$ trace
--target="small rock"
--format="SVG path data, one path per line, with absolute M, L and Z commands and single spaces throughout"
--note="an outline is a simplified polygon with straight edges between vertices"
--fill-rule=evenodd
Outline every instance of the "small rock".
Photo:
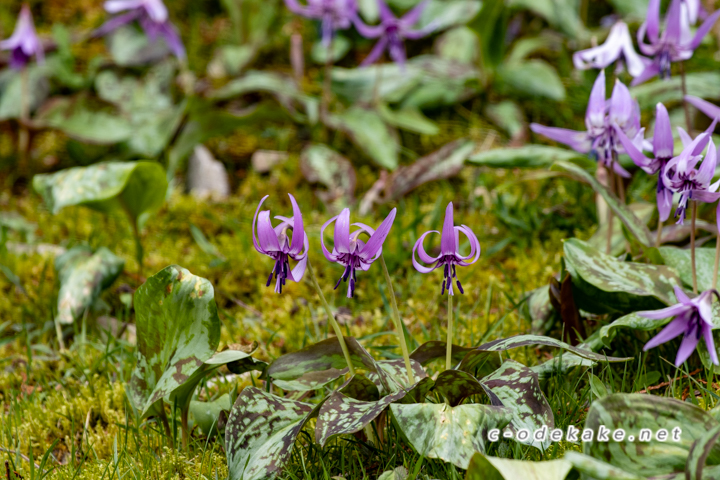
M 230 193 L 230 189 L 228 175 L 223 164 L 213 158 L 212 154 L 204 145 L 197 145 L 189 160 L 187 179 L 187 187 L 189 192 L 198 198 L 210 198 L 214 200 L 221 200 L 227 198 Z
M 266 173 L 272 170 L 273 167 L 283 162 L 288 158 L 288 152 L 265 150 L 256 150 L 251 159 L 252 165 L 254 170 L 259 173 Z

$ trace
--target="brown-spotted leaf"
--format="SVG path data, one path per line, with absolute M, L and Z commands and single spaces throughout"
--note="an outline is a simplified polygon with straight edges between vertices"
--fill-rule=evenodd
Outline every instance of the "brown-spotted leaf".
M 673 286 L 681 284 L 674 270 L 665 266 L 652 265 L 643 263 L 625 262 L 603 253 L 578 239 L 572 238 L 564 242 L 564 255 L 565 265 L 572 278 L 575 301 L 579 309 L 594 313 L 627 313 L 635 311 L 660 309 L 674 302 Z
M 466 398 L 473 395 L 484 394 L 485 391 L 479 381 L 472 374 L 459 370 L 446 370 L 439 374 L 435 381 L 435 390 L 444 396 L 450 406 L 454 406 L 458 405 Z
M 60 288 L 58 296 L 58 315 L 57 319 L 60 323 L 69 324 L 80 317 L 97 299 L 103 290 L 109 287 L 122 272 L 125 261 L 103 247 L 94 252 L 88 247 L 77 246 L 56 257 L 55 265 L 60 281 Z
M 393 403 L 390 408 L 400 431 L 408 442 L 421 456 L 440 459 L 466 470 L 473 455 L 477 452 L 485 452 L 488 431 L 495 428 L 501 429 L 509 423 L 512 417 L 510 411 L 503 407 L 475 404 L 468 404 L 452 407 L 447 404 L 420 403 L 414 404 L 405 404 Z
M 420 346 L 410 354 L 410 358 L 418 362 L 424 366 L 435 360 L 446 358 L 446 342 L 440 341 L 428 341 Z M 453 344 L 452 349 L 452 358 L 454 362 L 460 362 L 465 356 L 469 352 L 474 349 L 471 347 L 465 347 Z
M 486 456 L 477 452 L 472 458 L 465 479 L 466 480 L 564 480 L 572 469 L 572 464 L 563 459 L 538 462 Z
M 594 430 L 596 439 L 601 427 L 608 429 L 612 432 L 617 429 L 623 429 L 627 438 L 622 441 L 596 441 L 583 443 L 583 450 L 585 454 L 604 461 L 629 473 L 649 477 L 684 473 L 690 450 L 696 441 L 705 437 L 708 431 L 717 428 L 720 423 L 703 410 L 692 404 L 669 398 L 640 394 L 611 394 L 596 401 L 591 405 L 584 428 Z M 720 446 L 715 444 L 709 454 L 710 464 L 717 464 L 720 459 Z M 667 430 L 667 437 L 665 441 L 656 440 L 656 433 L 662 429 Z M 648 433 L 652 434 L 649 440 L 642 436 Z M 677 438 L 673 438 L 673 431 L 677 431 Z
M 382 395 L 396 393 L 404 389 L 411 388 L 423 379 L 427 377 L 427 374 L 420 363 L 410 360 L 414 378 L 414 384 L 408 385 L 408 376 L 406 367 L 403 359 L 397 359 L 395 360 L 383 360 L 375 362 L 378 368 L 377 373 L 370 373 L 367 377 L 371 380 L 378 386 Z
M 377 385 L 362 374 L 356 374 L 346 381 L 337 391 L 351 398 L 362 401 L 377 401 L 380 397 L 379 389 Z
M 494 373 L 484 378 L 481 383 L 485 388 L 493 393 L 503 406 L 511 410 L 513 417 L 509 427 L 514 433 L 521 429 L 527 429 L 531 434 L 545 427 L 549 431 L 555 428 L 554 415 L 548 401 L 541 389 L 539 383 L 538 374 L 521 364 L 512 360 L 508 360 Z M 544 441 L 534 439 L 532 434 L 527 441 L 519 442 L 545 450 L 550 446 L 550 439 L 546 437 Z
M 220 336 L 220 324 L 212 285 L 208 280 L 194 275 L 181 267 L 174 265 L 162 270 L 148 279 L 137 291 L 135 297 L 136 322 L 138 343 L 137 364 L 128 385 L 128 394 L 135 406 L 146 416 L 157 403 L 181 387 L 216 353 Z
M 238 397 L 231 411 L 226 427 L 225 438 L 229 475 L 229 480 L 268 480 L 276 477 L 290 457 L 296 439 L 307 420 L 318 410 L 311 405 L 275 396 L 254 387 L 246 387 Z
M 339 343 L 336 337 L 332 337 L 298 351 L 281 356 L 271 364 L 268 370 L 268 374 L 272 379 L 274 384 L 285 390 L 300 391 L 315 390 L 339 378 L 347 372 L 347 364 Z M 350 352 L 353 365 L 371 372 L 377 372 L 377 366 L 375 360 L 360 344 L 354 337 L 345 337 L 345 341 Z
M 686 480 L 703 480 L 706 478 L 718 478 L 713 476 L 707 477 L 703 475 L 708 473 L 705 470 L 707 460 L 720 439 L 720 424 L 705 433 L 702 437 L 696 440 L 691 447 L 686 464 L 685 469 Z

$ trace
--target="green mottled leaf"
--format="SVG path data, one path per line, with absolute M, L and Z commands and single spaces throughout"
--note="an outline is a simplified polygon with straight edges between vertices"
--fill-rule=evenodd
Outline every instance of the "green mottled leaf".
M 542 334 L 546 333 L 554 311 L 553 307 L 550 301 L 550 296 L 549 285 L 538 288 L 530 292 L 526 300 L 521 309 L 530 319 L 532 326 L 532 333 L 537 334 Z
M 472 64 L 478 60 L 479 52 L 480 51 L 478 34 L 466 26 L 462 26 L 453 28 L 442 34 L 437 38 L 434 45 L 434 49 L 441 58 L 468 64 Z
M 435 381 L 435 386 L 434 390 L 441 394 L 446 399 L 448 404 L 452 407 L 459 405 L 464 399 L 473 395 L 485 394 L 485 390 L 478 380 L 472 374 L 458 370 L 447 370 L 440 373 Z
M 539 365 L 534 366 L 529 368 L 538 375 L 539 381 L 550 377 L 554 375 L 562 375 L 576 367 L 592 367 L 596 365 L 596 362 L 571 353 L 564 353 Z
M 58 311 L 57 320 L 61 323 L 68 324 L 81 317 L 84 312 L 98 299 L 102 291 L 110 286 L 122 272 L 125 262 L 107 249 L 103 247 L 94 252 L 89 248 L 80 246 L 71 249 L 56 258 L 55 265 L 60 281 L 60 290 L 58 296 Z
M 592 479 L 599 480 L 645 480 L 645 477 L 626 472 L 621 469 L 590 456 L 573 451 L 567 451 L 563 459 L 571 464 L 576 470 Z
M 189 413 L 194 425 L 197 426 L 204 435 L 211 437 L 218 433 L 223 434 L 226 426 L 229 413 L 232 407 L 232 401 L 229 394 L 224 394 L 217 399 L 211 402 L 191 401 L 189 408 Z
M 404 397 L 407 392 L 403 390 L 396 393 L 385 396 L 376 401 L 360 401 L 337 392 L 333 392 L 325 401 L 320 409 L 315 430 L 315 439 L 323 448 L 330 438 L 339 435 L 356 433 L 360 431 L 367 425 L 374 420 L 392 403 Z
M 617 216 L 613 215 L 613 227 L 610 254 L 616 256 L 628 251 L 629 245 L 624 233 L 622 224 L 620 220 Z M 650 221 L 656 210 L 656 205 L 648 203 L 632 203 L 628 207 L 645 226 Z M 607 244 L 608 222 L 604 221 L 599 226 L 594 235 L 588 240 L 588 244 L 595 248 L 604 252 Z
M 300 159 L 300 168 L 305 179 L 312 183 L 321 183 L 327 187 L 327 192 L 318 193 L 321 199 L 328 201 L 341 200 L 349 204 L 353 201 L 356 184 L 356 173 L 351 162 L 347 158 L 324 144 L 310 144 L 303 149 Z
M 596 178 L 586 171 L 577 166 L 565 161 L 556 161 L 552 168 L 554 170 L 561 171 L 567 174 L 572 178 L 590 185 L 605 201 L 632 235 L 645 247 L 651 247 L 654 243 L 654 239 L 644 223 L 638 219 L 636 215 L 625 204 L 621 203 L 617 197 L 600 184 Z
M 229 475 L 229 480 L 270 480 L 278 475 L 291 455 L 295 440 L 306 422 L 318 410 L 311 405 L 275 396 L 254 387 L 246 387 L 238 397 L 231 411 L 226 428 L 225 438 Z
M 458 368 L 461 370 L 468 371 L 474 369 L 479 363 L 483 361 L 493 352 L 497 352 L 504 351 L 516 348 L 532 346 L 546 346 L 558 348 L 569 351 L 580 357 L 590 360 L 605 362 L 622 362 L 632 359 L 628 358 L 611 357 L 595 353 L 587 349 L 575 347 L 553 338 L 534 335 L 518 335 L 504 339 L 500 339 L 489 342 L 478 347 L 469 352 L 460 364 Z
M 631 94 L 637 100 L 642 110 L 654 108 L 658 102 L 666 104 L 680 102 L 682 101 L 683 90 L 681 86 L 682 77 L 678 75 L 661 82 L 648 82 L 631 88 Z M 705 72 L 693 72 L 686 74 L 687 94 L 707 99 L 720 99 L 720 93 L 716 87 L 720 82 L 720 73 L 709 71 Z
M 511 412 L 502 407 L 474 404 L 461 405 L 454 407 L 444 404 L 419 403 L 417 404 L 391 404 L 390 408 L 397 424 L 406 441 L 423 457 L 440 459 L 463 469 L 467 468 L 474 453 L 479 452 L 484 453 L 488 431 L 495 428 L 503 428 L 511 421 Z
M 408 480 L 408 472 L 406 468 L 401 466 L 390 471 L 386 471 L 381 474 L 376 480 Z
M 706 478 L 717 478 L 712 476 L 708 477 L 704 476 L 704 472 L 707 458 L 711 455 L 720 437 L 720 424 L 707 432 L 695 441 L 690 449 L 685 469 L 686 479 L 691 480 L 702 480 Z
M 381 103 L 378 107 L 378 112 L 383 120 L 390 125 L 394 126 L 401 129 L 420 134 L 431 135 L 435 135 L 439 132 L 439 128 L 437 124 L 428 118 L 417 108 L 406 108 L 398 110 L 394 110 Z
M 0 120 L 4 120 L 12 118 L 19 118 L 21 114 L 22 88 L 22 73 L 14 69 L 8 69 L 0 72 Z M 50 90 L 47 78 L 47 67 L 40 65 L 32 64 L 28 67 L 27 72 L 29 82 L 29 98 L 30 112 L 34 111 L 40 107 L 48 96 Z
M 549 64 L 542 60 L 534 59 L 522 62 L 512 63 L 505 63 L 500 66 L 497 71 L 499 85 L 516 93 L 532 97 L 543 97 L 557 101 L 561 101 L 565 99 L 566 92 L 562 81 L 554 68 Z
M 685 286 L 692 288 L 692 280 L 691 251 L 674 247 L 661 247 L 656 250 L 661 258 L 663 264 L 673 268 L 679 275 L 680 279 Z M 696 258 L 697 282 L 698 288 L 701 292 L 712 288 L 714 270 L 715 254 L 715 248 L 696 248 L 695 252 Z
M 75 167 L 52 174 L 35 175 L 33 179 L 33 187 L 42 197 L 48 207 L 54 214 L 67 206 L 82 205 L 102 212 L 119 209 L 126 211 L 140 230 L 150 216 L 163 205 L 168 185 L 164 171 L 160 163 L 140 161 L 137 162 L 111 162 L 98 164 L 87 167 Z
M 268 374 L 272 379 L 273 383 L 284 390 L 305 391 L 318 389 L 347 373 L 346 361 L 336 337 L 332 337 L 298 351 L 281 356 L 271 364 L 268 370 Z M 377 364 L 370 354 L 352 337 L 344 337 L 352 358 L 353 366 L 377 373 Z
M 620 261 L 593 248 L 588 244 L 578 239 L 572 238 L 564 242 L 564 256 L 565 266 L 572 277 L 573 293 L 577 306 L 582 310 L 594 313 L 624 313 L 641 310 L 655 310 L 671 304 L 675 301 L 673 286 L 679 284 L 679 280 L 673 270 L 667 267 L 640 263 Z
M 329 49 L 320 41 L 313 44 L 311 52 L 311 58 L 316 64 L 325 65 L 328 61 L 328 56 L 330 63 L 334 63 L 340 60 L 347 55 L 352 45 L 350 41 L 345 36 L 335 34 L 331 42 L 332 53 L 329 55 Z
M 414 360 L 410 360 L 414 377 L 414 381 L 413 385 L 408 385 L 408 376 L 406 367 L 403 359 L 395 360 L 384 360 L 376 362 L 377 372 L 368 374 L 368 378 L 374 382 L 378 387 L 382 395 L 393 394 L 404 389 L 411 388 L 423 379 L 427 377 L 427 374 L 420 363 Z
M 526 130 L 527 124 L 523 110 L 516 102 L 509 100 L 505 100 L 498 103 L 490 104 L 485 107 L 485 114 L 508 135 L 512 138 L 516 138 L 523 134 Z
M 595 401 L 591 406 L 585 424 L 585 429 L 591 429 L 597 434 L 601 426 L 610 430 L 624 429 L 626 436 L 625 441 L 596 441 L 583 443 L 584 453 L 607 462 L 631 474 L 651 477 L 684 472 L 689 452 L 695 441 L 704 437 L 708 431 L 719 426 L 718 422 L 699 407 L 670 398 L 638 394 L 613 394 Z M 654 434 L 663 428 L 669 433 L 665 442 L 656 439 Z M 720 458 L 720 446 L 716 446 L 710 455 L 715 465 Z M 652 433 L 651 441 L 640 441 L 642 429 Z M 675 429 L 679 434 L 679 441 L 675 441 L 672 436 Z
M 472 458 L 465 479 L 466 480 L 564 480 L 572 469 L 572 465 L 564 459 L 559 459 L 540 462 L 535 462 L 502 458 L 486 456 L 477 452 Z
M 40 125 L 58 130 L 71 137 L 81 142 L 102 145 L 110 145 L 122 142 L 131 138 L 133 134 L 133 127 L 129 121 L 111 111 L 101 111 L 83 101 L 76 101 L 70 98 L 56 98 L 47 103 L 38 114 L 35 119 Z
M 548 168 L 556 162 L 560 160 L 579 162 L 584 166 L 590 166 L 595 164 L 585 156 L 573 151 L 561 148 L 542 145 L 526 145 L 526 146 L 515 148 L 500 148 L 480 152 L 470 156 L 468 162 L 482 166 L 486 166 L 496 168 Z
M 377 385 L 363 375 L 356 374 L 346 381 L 342 386 L 337 389 L 337 392 L 341 393 L 348 397 L 358 400 L 365 401 L 376 401 L 381 397 Z
M 220 321 L 217 314 L 213 285 L 207 280 L 194 275 L 181 267 L 173 265 L 162 270 L 148 279 L 137 291 L 134 298 L 138 344 L 137 365 L 127 386 L 128 395 L 137 409 L 145 416 L 152 411 L 157 403 L 168 397 L 181 387 L 215 354 L 220 339 Z
M 329 115 L 326 121 L 327 125 L 343 132 L 379 166 L 393 171 L 398 165 L 398 154 L 399 146 L 396 138 L 396 132 L 387 126 L 378 113 L 359 107 L 352 107 L 341 114 Z
M 432 26 L 435 31 L 442 31 L 454 26 L 466 24 L 474 19 L 480 11 L 483 2 L 477 0 L 431 0 L 423 11 L 420 19 L 416 28 L 424 28 Z
M 132 25 L 128 25 L 117 30 L 108 36 L 109 49 L 112 59 L 117 65 L 125 67 L 131 67 L 144 65 L 157 62 L 170 54 L 170 50 L 164 40 L 160 37 L 156 41 L 152 41 L 138 28 Z
M 482 379 L 482 385 L 493 393 L 501 403 L 499 406 L 503 406 L 512 412 L 512 419 L 509 427 L 511 431 L 516 432 L 521 429 L 527 429 L 531 434 L 529 439 L 523 442 L 517 441 L 544 450 L 548 448 L 551 442 L 547 437 L 545 441 L 535 440 L 532 435 L 536 431 L 546 428 L 548 432 L 555 427 L 554 415 L 546 397 L 540 387 L 537 373 L 519 363 L 508 359 L 496 372 Z
M 440 341 L 428 341 L 420 346 L 410 354 L 410 358 L 418 362 L 424 366 L 435 360 L 446 358 L 446 342 Z M 452 345 L 452 358 L 454 362 L 461 362 L 465 355 L 474 349 L 471 347 L 465 347 L 457 345 Z
M 666 319 L 658 320 L 649 319 L 638 315 L 635 313 L 631 313 L 615 320 L 611 323 L 603 326 L 598 330 L 597 335 L 593 335 L 593 340 L 585 343 L 591 344 L 592 348 L 601 348 L 603 345 L 609 347 L 616 334 L 616 330 L 620 328 L 628 328 L 636 330 L 648 331 L 657 329 L 667 324 L 671 319 L 670 317 Z

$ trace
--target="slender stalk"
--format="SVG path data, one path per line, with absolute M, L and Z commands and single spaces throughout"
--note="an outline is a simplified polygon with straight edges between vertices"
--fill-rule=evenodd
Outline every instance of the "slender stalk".
M 173 436 L 172 433 L 169 423 L 167 415 L 163 406 L 161 404 L 159 411 L 159 416 L 163 425 L 166 435 L 169 441 L 172 441 Z
M 385 279 L 389 290 L 393 317 L 405 364 L 409 382 L 408 386 L 412 386 L 415 382 L 409 355 L 409 351 L 406 342 L 404 331 L 399 312 L 394 291 L 388 269 L 383 255 L 381 253 L 380 259 Z
M 20 103 L 21 107 L 20 114 L 20 127 L 18 141 L 18 145 L 20 157 L 20 170 L 22 174 L 28 166 L 29 136 L 29 132 L 27 128 L 27 124 L 30 114 L 30 99 L 29 72 L 27 67 L 23 67 L 21 71 L 21 94 Z
M 656 236 L 655 247 L 658 248 L 661 244 L 662 240 L 663 222 L 659 217 L 658 221 L 657 232 Z
M 685 119 L 686 121 L 687 133 L 692 136 L 692 127 L 689 106 L 685 98 L 687 95 L 686 76 L 685 72 L 684 61 L 679 62 L 679 67 L 681 75 L 681 86 L 683 97 L 683 103 Z
M 692 209 L 691 232 L 691 259 L 692 269 L 693 291 L 696 295 L 698 293 L 697 282 L 696 262 L 695 245 L 695 235 L 697 212 L 697 201 L 692 201 Z
M 333 61 L 333 53 L 334 41 L 332 37 L 328 46 L 326 60 L 324 70 L 323 87 L 320 112 L 323 116 L 327 115 L 329 111 L 329 106 L 331 94 L 331 73 Z
M 452 370 L 452 352 L 453 330 L 453 296 L 448 291 L 448 320 L 447 333 L 446 356 L 446 370 Z
M 717 289 L 718 277 L 719 268 L 720 264 L 720 231 L 716 239 L 716 245 L 715 260 L 713 278 L 712 289 L 715 290 Z
M 307 269 L 310 276 L 311 282 L 316 290 L 324 307 L 330 323 L 337 337 L 347 364 L 350 375 L 355 375 L 355 370 L 351 360 L 350 354 L 341 330 L 325 298 L 319 285 L 313 269 L 309 261 L 308 260 Z
M 63 337 L 62 328 L 62 326 L 58 320 L 57 316 L 54 321 L 55 325 L 57 338 L 58 342 L 58 346 L 61 351 L 65 350 L 66 348 Z
M 189 443 L 189 435 L 190 431 L 188 422 L 189 410 L 189 403 L 186 407 L 181 409 L 181 420 L 182 438 L 182 442 L 183 450 L 187 451 Z
M 612 246 L 613 229 L 613 225 L 614 215 L 612 210 L 608 204 L 607 219 L 608 225 L 607 229 L 606 250 L 606 254 L 611 254 Z M 607 182 L 609 191 L 612 193 L 614 189 L 615 179 L 615 175 L 612 167 L 607 168 L 608 176 L 608 182 Z
M 615 174 L 615 177 L 617 181 L 617 190 L 618 196 L 622 204 L 625 204 L 626 200 L 625 193 L 625 187 L 623 179 L 624 178 L 620 175 Z

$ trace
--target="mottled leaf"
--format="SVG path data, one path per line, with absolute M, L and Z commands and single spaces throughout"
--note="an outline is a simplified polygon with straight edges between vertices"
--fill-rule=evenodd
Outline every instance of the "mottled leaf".
M 22 88 L 22 73 L 14 69 L 7 68 L 0 73 L 0 120 L 4 120 L 12 118 L 19 118 L 21 114 Z M 27 73 L 29 81 L 29 103 L 31 112 L 39 108 L 43 103 L 47 97 L 50 90 L 50 85 L 47 78 L 47 67 L 40 65 L 30 64 L 27 69 Z
M 633 236 L 645 247 L 651 247 L 654 243 L 654 239 L 645 225 L 632 211 L 628 206 L 621 202 L 614 194 L 609 191 L 593 176 L 585 170 L 571 163 L 564 161 L 556 161 L 552 168 L 554 170 L 563 172 L 576 180 L 589 184 L 595 192 L 602 196 L 609 207 Z
M 564 241 L 564 258 L 565 266 L 572 278 L 574 295 L 577 306 L 582 310 L 594 313 L 624 313 L 641 310 L 650 310 L 662 308 L 673 303 L 674 299 L 673 286 L 679 284 L 679 280 L 674 271 L 668 267 L 632 262 L 624 262 L 601 252 L 581 240 L 573 238 Z
M 336 337 L 332 337 L 298 351 L 281 356 L 270 365 L 268 373 L 274 384 L 285 390 L 304 391 L 318 389 L 347 373 L 347 364 L 339 343 Z M 345 341 L 350 352 L 353 365 L 371 372 L 377 372 L 377 366 L 375 361 L 369 353 L 352 337 L 345 337 Z
M 189 414 L 193 424 L 198 427 L 203 434 L 210 437 L 218 433 L 223 434 L 227 423 L 228 416 L 232 407 L 232 401 L 229 394 L 224 394 L 217 399 L 211 402 L 191 401 L 189 408 Z
M 471 29 L 465 26 L 456 27 L 440 35 L 436 40 L 434 45 L 434 49 L 438 56 L 446 59 L 463 63 L 471 64 L 477 61 L 480 49 L 478 35 Z
M 401 466 L 390 471 L 386 471 L 381 474 L 376 480 L 407 480 L 408 476 L 408 472 L 406 468 Z
M 498 84 L 517 94 L 533 97 L 543 97 L 557 101 L 561 101 L 565 99 L 566 92 L 562 81 L 554 68 L 545 61 L 537 59 L 514 63 L 503 63 L 497 71 L 498 79 Z
M 691 288 L 693 283 L 692 278 L 691 251 L 687 249 L 682 249 L 675 247 L 661 247 L 656 249 L 662 263 L 670 267 L 679 274 L 679 278 L 686 287 Z M 696 258 L 697 284 L 700 291 L 712 289 L 715 257 L 715 248 L 696 248 L 695 252 Z
M 435 360 L 446 358 L 446 342 L 440 341 L 429 341 L 421 345 L 410 354 L 410 358 L 424 366 Z M 471 347 L 465 347 L 457 345 L 452 345 L 452 358 L 454 362 L 461 362 L 465 355 L 474 349 Z
M 638 394 L 613 394 L 595 401 L 591 406 L 586 419 L 585 429 L 594 430 L 596 437 L 601 426 L 612 432 L 616 429 L 624 429 L 627 438 L 622 441 L 603 441 L 583 442 L 584 453 L 605 461 L 629 473 L 648 477 L 684 472 L 689 452 L 694 442 L 719 425 L 717 421 L 700 408 L 689 403 L 669 398 Z M 714 446 L 711 456 L 715 465 L 720 458 L 720 448 Z M 664 428 L 668 436 L 666 441 L 656 440 L 656 432 Z M 643 441 L 641 434 L 652 433 L 650 441 Z M 672 438 L 674 429 L 679 435 L 679 442 Z
M 561 160 L 579 162 L 584 166 L 591 166 L 595 164 L 585 156 L 571 150 L 561 148 L 542 145 L 528 145 L 516 148 L 501 148 L 478 152 L 472 155 L 468 159 L 468 163 L 496 168 L 548 168 L 557 161 Z
M 628 358 L 611 357 L 595 353 L 584 348 L 574 347 L 556 339 L 548 337 L 532 335 L 518 335 L 508 338 L 495 340 L 482 345 L 469 352 L 460 364 L 459 369 L 466 371 L 472 370 L 478 364 L 483 361 L 493 352 L 499 352 L 522 347 L 548 346 L 562 349 L 571 352 L 580 357 L 590 360 L 605 362 L 623 362 L 632 359 Z
M 477 453 L 472 457 L 465 479 L 466 480 L 564 480 L 572 469 L 572 465 L 564 459 L 560 459 L 538 462 L 510 459 L 486 456 L 481 453 Z
M 336 390 L 348 397 L 362 401 L 377 401 L 380 397 L 379 389 L 377 385 L 366 377 L 359 374 L 355 374 Z
M 543 441 L 535 440 L 532 435 L 536 431 L 546 428 L 548 432 L 555 427 L 554 416 L 550 405 L 539 385 L 538 374 L 521 364 L 512 360 L 507 360 L 496 372 L 482 379 L 482 385 L 493 393 L 501 402 L 500 406 L 504 406 L 512 412 L 512 419 L 509 427 L 511 431 L 516 432 L 521 429 L 527 429 L 531 434 L 530 438 L 525 441 L 515 440 L 517 441 L 544 450 L 548 448 L 551 440 L 547 438 Z
M 427 374 L 420 363 L 414 360 L 410 360 L 414 377 L 414 381 L 412 385 L 408 385 L 408 376 L 406 367 L 403 359 L 395 360 L 382 360 L 376 362 L 377 372 L 368 374 L 368 378 L 374 382 L 378 387 L 382 395 L 393 394 L 401 390 L 411 388 L 423 379 L 427 377 Z
M 530 368 L 533 372 L 537 373 L 540 381 L 555 375 L 563 375 L 575 367 L 592 367 L 596 365 L 596 362 L 571 353 L 565 353 L 546 361 L 539 365 L 536 365 Z
M 435 31 L 441 31 L 454 26 L 466 24 L 474 19 L 480 11 L 483 2 L 477 0 L 431 0 L 423 11 L 418 26 L 420 28 L 432 27 Z
M 401 129 L 420 134 L 429 135 L 435 135 L 439 132 L 439 128 L 436 123 L 424 116 L 420 110 L 415 108 L 406 108 L 398 110 L 394 110 L 383 104 L 377 106 L 377 110 L 383 120 L 390 125 L 394 126 Z
M 163 205 L 168 185 L 162 165 L 154 162 L 139 161 L 137 162 L 114 162 L 102 163 L 86 167 L 75 167 L 52 174 L 35 175 L 33 179 L 33 187 L 42 196 L 45 203 L 54 214 L 67 206 L 82 205 L 100 211 L 125 210 L 138 228 L 142 228 L 149 217 Z
M 628 250 L 629 245 L 624 233 L 622 224 L 620 220 L 617 216 L 613 215 L 613 225 L 610 254 L 616 256 L 621 254 Z M 628 207 L 644 225 L 647 225 L 656 211 L 656 205 L 649 203 L 632 203 Z M 608 222 L 604 221 L 599 226 L 594 235 L 588 240 L 588 244 L 595 248 L 604 252 L 607 244 Z
M 505 100 L 498 103 L 490 104 L 485 107 L 485 114 L 510 137 L 514 139 L 525 136 L 527 129 L 527 124 L 524 113 L 520 106 L 516 103 L 510 100 Z
M 353 107 L 339 114 L 329 115 L 325 122 L 330 127 L 343 132 L 379 166 L 391 170 L 397 169 L 398 163 L 398 155 L 399 147 L 394 130 L 389 127 L 377 112 L 359 107 Z
M 316 410 L 311 405 L 275 396 L 254 387 L 246 387 L 238 397 L 231 411 L 226 427 L 225 438 L 229 475 L 229 480 L 269 480 L 276 477 L 290 458 L 295 441 L 303 426 Z
M 322 200 L 329 203 L 342 199 L 347 205 L 353 200 L 356 183 L 356 174 L 351 162 L 339 153 L 323 144 L 311 144 L 303 149 L 300 159 L 300 168 L 303 175 L 308 182 L 315 183 L 320 183 L 327 187 L 327 191 L 318 194 Z
M 459 405 L 464 399 L 473 395 L 485 394 L 485 390 L 479 381 L 472 375 L 466 372 L 458 370 L 445 370 L 439 374 L 435 381 L 435 385 L 434 390 L 441 394 L 446 399 L 448 404 L 453 407 Z
M 686 479 L 691 480 L 702 480 L 706 478 L 717 478 L 704 476 L 704 472 L 707 459 L 711 454 L 717 443 L 720 438 L 720 424 L 708 431 L 694 442 L 690 449 L 685 469 Z
M 510 422 L 511 414 L 507 408 L 476 404 L 468 404 L 452 407 L 447 404 L 418 403 L 414 404 L 396 404 L 390 406 L 395 420 L 406 441 L 423 457 L 440 459 L 466 470 L 474 453 L 485 451 L 488 431 L 495 428 L 502 428 Z
M 194 275 L 179 266 L 169 266 L 148 279 L 137 291 L 134 298 L 138 344 L 137 365 L 127 386 L 128 395 L 137 409 L 144 415 L 150 413 L 156 403 L 169 396 L 193 376 L 215 353 L 220 339 L 220 324 L 212 285 L 208 280 Z
M 530 320 L 531 324 L 532 333 L 542 335 L 547 331 L 552 320 L 554 310 L 550 300 L 550 287 L 548 285 L 537 288 L 529 293 L 525 301 L 521 307 L 521 311 Z
M 94 252 L 89 248 L 80 246 L 71 249 L 56 258 L 55 265 L 60 281 L 60 288 L 58 296 L 58 311 L 57 320 L 61 323 L 68 324 L 81 317 L 84 312 L 98 299 L 102 291 L 110 286 L 122 272 L 125 262 L 107 249 L 103 247 Z
M 137 27 L 130 25 L 118 29 L 107 37 L 109 45 L 109 51 L 114 62 L 118 65 L 124 67 L 132 67 L 144 65 L 157 62 L 171 53 L 165 41 L 159 37 L 156 41 L 152 41 Z
M 576 470 L 592 479 L 599 480 L 646 480 L 645 477 L 626 472 L 619 468 L 602 461 L 575 451 L 567 451 L 563 459 L 571 464 Z
M 333 37 L 331 44 L 331 54 L 328 48 L 321 40 L 313 44 L 311 52 L 311 58 L 316 64 L 325 65 L 329 59 L 330 63 L 335 63 L 347 55 L 352 45 L 350 41 L 346 37 L 336 34 Z
M 682 79 L 680 75 L 676 75 L 662 82 L 648 82 L 631 88 L 631 93 L 633 97 L 637 99 L 641 109 L 654 109 L 658 102 L 666 104 L 681 102 L 683 97 L 683 90 L 681 86 Z M 686 80 L 687 94 L 707 99 L 720 99 L 720 93 L 716 87 L 720 82 L 720 73 L 711 71 L 704 72 L 693 72 L 686 74 Z

